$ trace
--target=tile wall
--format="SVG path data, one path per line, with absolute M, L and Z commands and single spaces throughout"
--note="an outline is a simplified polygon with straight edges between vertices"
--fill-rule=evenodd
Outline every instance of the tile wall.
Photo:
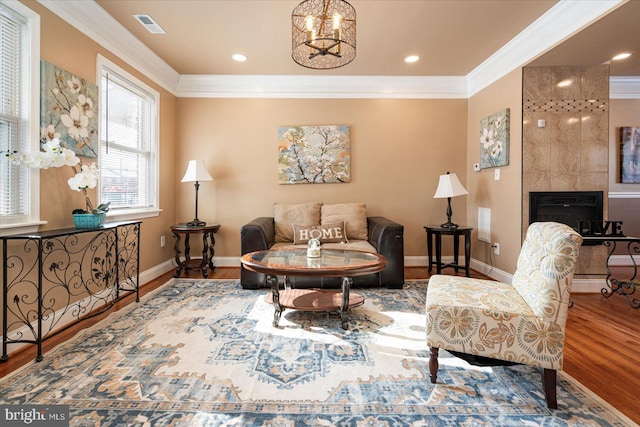
M 607 218 L 608 169 L 609 89 L 609 65 L 591 67 L 525 67 L 523 71 L 523 216 L 523 234 L 527 228 L 529 219 L 528 210 L 529 191 L 603 191 L 605 195 L 604 214 Z M 605 247 L 582 247 L 578 273 L 582 274 L 603 272 L 606 255 Z

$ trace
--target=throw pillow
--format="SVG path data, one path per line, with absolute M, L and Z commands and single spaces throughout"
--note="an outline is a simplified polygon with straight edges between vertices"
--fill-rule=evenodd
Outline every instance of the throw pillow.
M 280 204 L 276 203 L 274 206 L 274 216 L 275 238 L 275 243 L 289 243 L 293 241 L 293 231 L 292 224 L 311 225 L 320 225 L 320 203 L 290 204 Z
M 293 243 L 297 245 L 300 244 L 306 244 L 309 240 L 314 238 L 319 240 L 322 243 L 336 243 L 343 242 L 348 243 L 343 222 L 337 222 L 339 223 L 307 226 L 295 224 L 292 225 L 293 233 Z
M 366 207 L 365 203 L 348 203 L 344 204 L 324 204 L 321 208 L 321 224 L 326 224 L 344 221 L 346 234 L 348 239 L 359 240 L 368 240 L 368 235 L 366 211 Z

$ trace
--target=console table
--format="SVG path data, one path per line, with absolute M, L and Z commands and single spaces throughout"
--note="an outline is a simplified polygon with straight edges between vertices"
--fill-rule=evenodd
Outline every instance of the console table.
M 606 262 L 606 283 L 607 287 L 601 289 L 601 294 L 609 299 L 615 293 L 622 295 L 626 298 L 630 306 L 636 309 L 640 308 L 640 295 L 634 295 L 640 284 L 635 282 L 637 274 L 637 265 L 633 254 L 640 254 L 640 237 L 607 235 L 601 236 L 583 236 L 583 244 L 601 244 L 610 248 Z M 610 259 L 618 243 L 622 244 L 626 244 L 627 252 L 631 260 L 633 267 L 633 272 L 631 276 L 628 280 L 613 278 L 610 268 Z
M 459 237 L 464 235 L 465 253 L 465 262 L 464 267 L 466 276 L 470 278 L 470 263 L 471 241 L 471 235 L 472 227 L 463 226 L 459 226 L 455 228 L 445 228 L 438 225 L 428 225 L 424 227 L 427 233 L 428 271 L 431 272 L 433 264 L 433 241 L 435 237 L 435 255 L 436 273 L 441 274 L 442 268 L 453 267 L 456 273 L 462 267 L 459 263 Z M 442 235 L 450 235 L 453 237 L 454 251 L 454 263 L 442 263 Z
M 14 343 L 37 344 L 36 361 L 42 361 L 42 342 L 70 325 L 107 311 L 118 301 L 134 291 L 139 302 L 139 285 L 140 221 L 109 222 L 95 229 L 79 229 L 71 228 L 5 236 L 1 236 L 2 244 L 3 340 L 1 361 L 8 360 L 7 345 Z

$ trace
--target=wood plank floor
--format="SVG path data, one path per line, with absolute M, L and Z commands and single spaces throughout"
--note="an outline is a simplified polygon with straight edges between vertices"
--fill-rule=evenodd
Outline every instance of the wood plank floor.
M 565 343 L 564 371 L 570 375 L 640 425 L 640 310 L 632 309 L 623 297 L 615 295 L 608 299 L 598 294 L 573 294 L 574 305 L 569 313 Z M 75 325 L 47 340 L 43 345 L 44 355 L 55 346 L 71 338 L 79 331 L 101 320 L 116 310 L 133 302 L 135 298 L 131 296 L 124 299 L 111 311 Z M 8 361 L 0 364 L 0 378 L 34 360 L 36 354 L 34 346 L 29 347 L 11 355 Z M 209 277 L 219 279 L 239 279 L 239 268 L 219 268 Z M 406 267 L 405 276 L 407 280 L 428 278 L 430 275 L 425 267 Z M 172 277 L 172 271 L 141 287 L 141 296 L 159 287 Z M 472 271 L 472 276 L 483 278 L 481 274 Z M 446 274 L 454 274 L 446 270 Z

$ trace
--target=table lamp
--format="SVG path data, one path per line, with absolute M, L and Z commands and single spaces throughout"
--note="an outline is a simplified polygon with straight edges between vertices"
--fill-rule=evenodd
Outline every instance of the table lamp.
M 204 160 L 190 160 L 185 174 L 181 182 L 195 182 L 195 219 L 187 224 L 189 226 L 203 226 L 207 223 L 198 219 L 198 192 L 200 184 L 198 183 L 201 181 L 212 181 L 213 179 L 209 173 L 205 165 Z
M 436 198 L 447 198 L 448 203 L 446 213 L 448 219 L 446 223 L 440 225 L 444 228 L 456 229 L 458 225 L 451 222 L 452 213 L 451 204 L 451 198 L 454 197 L 468 194 L 467 190 L 462 186 L 455 173 L 451 174 L 448 172 L 444 175 L 440 175 L 437 189 L 433 197 Z

